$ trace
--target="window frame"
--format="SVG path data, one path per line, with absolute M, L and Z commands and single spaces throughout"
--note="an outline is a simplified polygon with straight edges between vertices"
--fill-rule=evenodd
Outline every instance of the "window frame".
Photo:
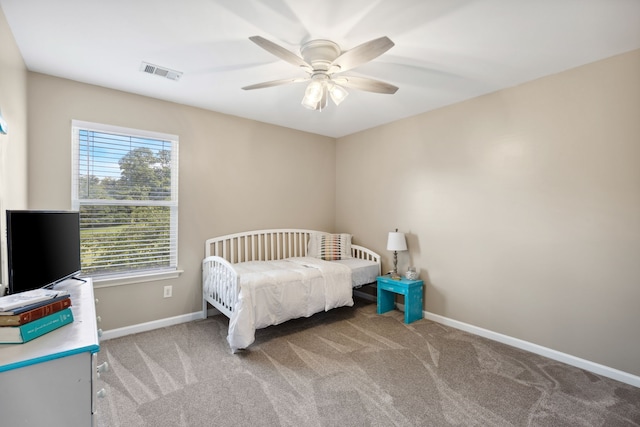
M 71 126 L 72 148 L 72 165 L 71 194 L 72 210 L 80 211 L 80 205 L 129 206 L 133 205 L 160 206 L 170 207 L 170 215 L 169 223 L 170 231 L 170 265 L 166 267 L 159 267 L 142 270 L 130 270 L 93 275 L 89 274 L 85 275 L 93 279 L 94 287 L 116 286 L 151 281 L 175 278 L 179 276 L 183 271 L 178 268 L 178 221 L 179 205 L 178 201 L 179 157 L 179 139 L 177 135 L 104 124 L 84 121 L 74 119 Z M 106 133 L 138 138 L 166 141 L 171 143 L 171 195 L 170 200 L 162 201 L 154 201 L 150 200 L 133 202 L 126 200 L 102 199 L 81 199 L 79 194 L 80 166 L 80 142 L 79 133 L 83 130 Z

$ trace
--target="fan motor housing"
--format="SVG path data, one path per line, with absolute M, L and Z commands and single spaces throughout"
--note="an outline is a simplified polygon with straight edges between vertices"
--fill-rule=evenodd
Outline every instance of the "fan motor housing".
M 328 40 L 313 40 L 303 44 L 300 51 L 304 60 L 313 67 L 314 71 L 327 71 L 332 62 L 341 54 L 341 50 L 337 44 Z

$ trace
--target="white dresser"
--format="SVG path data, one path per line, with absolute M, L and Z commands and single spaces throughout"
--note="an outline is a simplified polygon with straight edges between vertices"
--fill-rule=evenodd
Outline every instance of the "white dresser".
M 24 344 L 0 344 L 0 424 L 8 426 L 45 426 L 86 427 L 94 425 L 95 401 L 97 394 L 97 353 L 100 349 L 92 281 L 90 279 L 86 282 L 70 279 L 58 285 L 54 289 L 68 289 L 71 296 L 74 322 L 44 335 Z

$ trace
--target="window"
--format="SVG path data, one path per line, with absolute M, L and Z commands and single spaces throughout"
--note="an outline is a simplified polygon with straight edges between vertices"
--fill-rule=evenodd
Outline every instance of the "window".
M 72 207 L 80 212 L 82 274 L 93 277 L 94 281 L 175 271 L 177 267 L 178 166 L 178 136 L 118 127 L 73 120 L 72 125 L 73 170 L 72 177 Z

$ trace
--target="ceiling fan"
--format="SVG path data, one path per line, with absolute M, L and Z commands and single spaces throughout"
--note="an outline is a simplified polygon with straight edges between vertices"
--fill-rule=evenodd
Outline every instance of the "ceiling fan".
M 341 75 L 340 73 L 350 70 L 374 59 L 393 47 L 394 43 L 387 37 L 381 37 L 364 43 L 352 49 L 342 52 L 337 44 L 328 40 L 314 40 L 304 43 L 300 49 L 301 57 L 282 47 L 260 36 L 253 36 L 248 38 L 265 50 L 280 58 L 302 69 L 308 73 L 308 77 L 282 79 L 255 84 L 243 87 L 244 90 L 258 89 L 292 83 L 309 81 L 302 103 L 303 107 L 320 111 L 326 107 L 329 96 L 336 105 L 340 104 L 348 94 L 345 88 L 349 88 L 384 94 L 393 94 L 398 90 L 397 86 L 369 78 Z

